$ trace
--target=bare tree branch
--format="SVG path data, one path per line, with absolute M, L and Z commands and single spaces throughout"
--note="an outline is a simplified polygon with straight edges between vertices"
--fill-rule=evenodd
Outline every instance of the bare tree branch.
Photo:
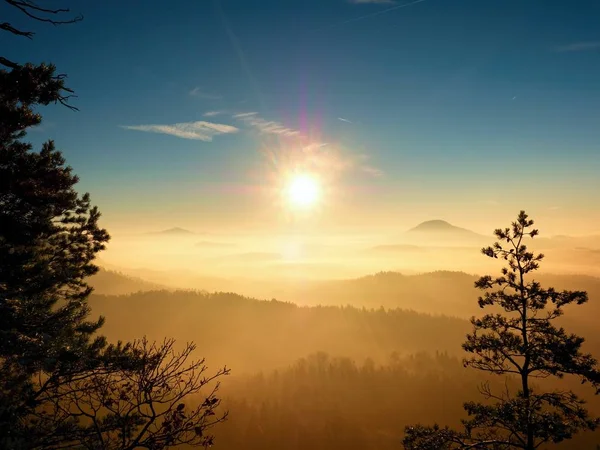
M 78 448 L 110 450 L 125 450 L 139 448 L 163 449 L 175 445 L 210 446 L 214 438 L 207 432 L 210 428 L 226 419 L 228 412 L 219 412 L 221 400 L 216 396 L 219 388 L 218 378 L 228 374 L 230 370 L 223 368 L 208 376 L 204 360 L 189 360 L 195 348 L 195 344 L 188 344 L 180 351 L 175 351 L 175 340 L 168 339 L 159 344 L 142 339 L 133 343 L 131 349 L 141 363 L 134 368 L 98 368 L 87 373 L 50 382 L 40 379 L 40 385 L 44 392 L 39 400 L 46 406 L 34 418 L 45 425 L 47 437 L 39 449 L 59 449 Z
M 27 37 L 27 38 L 32 39 L 33 37 L 33 33 L 31 32 L 25 32 L 17 29 L 13 27 L 10 23 L 6 22 L 2 23 L 0 23 L 0 30 L 7 31 L 16 35 Z
M 32 0 L 4 0 L 6 4 L 15 8 L 29 18 L 37 21 L 51 24 L 55 26 L 74 23 L 81 21 L 84 17 L 80 14 L 69 18 L 61 18 L 65 15 L 71 13 L 68 8 L 51 9 L 42 7 Z M 19 36 L 23 36 L 31 39 L 35 33 L 31 31 L 26 31 L 16 28 L 9 23 L 5 22 L 0 25 L 0 29 Z
M 4 57 L 0 56 L 0 64 L 1 64 L 12 69 L 15 69 L 20 67 L 20 65 L 9 60 Z

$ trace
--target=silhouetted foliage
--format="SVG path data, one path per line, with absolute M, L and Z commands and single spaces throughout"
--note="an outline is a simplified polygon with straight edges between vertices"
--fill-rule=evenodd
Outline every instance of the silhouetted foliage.
M 41 117 L 32 110 L 37 105 L 44 105 L 61 98 L 62 80 L 53 76 L 54 68 L 50 66 L 27 65 L 0 71 L 0 211 L 0 382 L 0 442 L 14 442 L 37 426 L 22 420 L 40 405 L 39 399 L 50 385 L 61 383 L 73 374 L 89 369 L 92 360 L 97 360 L 107 348 L 105 338 L 92 336 L 101 326 L 104 320 L 88 321 L 87 298 L 92 291 L 85 280 L 99 269 L 92 263 L 96 253 L 102 250 L 109 237 L 106 231 L 99 226 L 100 211 L 91 206 L 88 194 L 80 196 L 73 187 L 79 181 L 51 141 L 45 143 L 39 153 L 33 152 L 30 144 L 22 142 L 27 127 L 41 123 Z M 33 376 L 42 376 L 43 382 L 36 382 Z
M 104 337 L 95 335 L 104 322 L 103 318 L 89 320 L 90 311 L 87 301 L 92 290 L 87 280 L 99 270 L 93 261 L 110 237 L 99 225 L 100 212 L 91 205 L 88 193 L 80 196 L 75 189 L 78 179 L 52 141 L 46 142 L 39 153 L 23 141 L 27 128 L 41 124 L 41 116 L 33 111 L 36 106 L 59 102 L 73 109 L 67 102 L 71 91 L 64 86 L 64 75 L 56 75 L 53 65 L 18 64 L 0 57 L 0 63 L 9 69 L 0 69 L 0 447 L 13 450 L 70 448 L 119 449 L 139 447 L 158 449 L 177 444 L 210 445 L 213 439 L 204 431 L 225 418 L 214 414 L 219 402 L 212 390 L 199 407 L 189 409 L 183 401 L 186 396 L 197 393 L 211 381 L 228 372 L 224 369 L 207 378 L 203 361 L 186 362 L 194 346 L 189 344 L 180 354 L 174 353 L 172 340 L 158 346 L 144 341 L 110 346 Z M 30 18 L 54 24 L 67 23 L 79 20 L 54 20 L 43 15 L 59 15 L 68 11 L 46 9 L 29 0 L 4 0 Z M 7 23 L 1 23 L 0 29 L 21 36 L 31 37 L 32 33 L 20 30 Z
M 83 16 L 79 15 L 73 16 L 68 8 L 48 8 L 40 5 L 36 2 L 32 0 L 3 0 L 5 5 L 19 12 L 25 17 L 34 21 L 50 24 L 54 26 L 73 23 L 83 20 Z M 8 22 L 0 22 L 0 30 L 8 32 L 14 35 L 32 39 L 35 33 L 31 31 L 25 30 Z M 9 60 L 0 55 L 0 63 L 6 67 L 15 69 L 19 67 L 19 64 Z
M 557 443 L 572 438 L 578 431 L 595 429 L 599 422 L 589 416 L 583 401 L 574 392 L 557 390 L 546 392 L 533 388 L 532 379 L 576 375 L 583 383 L 590 382 L 598 394 L 600 383 L 600 373 L 592 356 L 581 351 L 584 339 L 555 326 L 553 322 L 563 314 L 563 308 L 569 304 L 581 305 L 587 301 L 587 293 L 580 291 L 557 291 L 553 288 L 543 289 L 539 282 L 526 280 L 526 276 L 538 268 L 543 255 L 530 252 L 522 241 L 528 236 L 534 238 L 539 232 L 532 228 L 533 222 L 522 210 L 511 228 L 494 230 L 499 242 L 482 250 L 483 254 L 492 258 L 502 258 L 508 262 L 500 277 L 483 276 L 474 285 L 487 292 L 479 300 L 480 307 L 496 306 L 504 310 L 505 314 L 488 314 L 481 318 L 472 318 L 473 329 L 462 348 L 473 356 L 464 360 L 465 365 L 496 375 L 517 376 L 520 388 L 514 393 L 508 387 L 501 392 L 495 392 L 485 383 L 481 390 L 488 403 L 467 402 L 464 407 L 471 418 L 463 421 L 464 431 L 417 426 L 407 427 L 404 447 L 411 450 L 480 448 L 533 450 L 547 443 Z M 495 286 L 499 289 L 489 293 Z
M 400 448 L 404 426 L 414 423 L 441 423 L 457 429 L 463 414 L 462 403 L 480 398 L 477 387 L 488 380 L 495 392 L 505 388 L 504 379 L 481 371 L 463 369 L 461 362 L 461 344 L 471 325 L 467 320 L 402 310 L 326 306 L 304 307 L 279 301 L 259 300 L 232 293 L 214 293 L 183 291 L 153 291 L 121 296 L 93 295 L 89 299 L 93 311 L 106 315 L 107 321 L 102 330 L 110 339 L 130 340 L 145 332 L 151 340 L 166 335 L 176 337 L 178 341 L 203 342 L 202 353 L 211 364 L 231 366 L 233 372 L 219 393 L 231 419 L 214 428 L 216 450 L 313 449 L 317 450 L 354 449 L 390 450 Z M 588 400 L 591 413 L 600 414 L 600 397 L 591 395 L 574 379 L 561 380 L 550 378 L 538 382 L 546 390 L 570 388 Z M 580 434 L 556 448 L 593 448 L 600 439 L 598 432 Z M 452 287 L 446 301 L 456 305 Z M 399 301 L 412 301 L 409 290 Z M 510 389 L 516 388 L 518 379 L 509 380 Z M 581 329 L 582 321 L 573 324 L 577 332 Z M 449 275 L 447 283 L 455 283 L 455 278 Z M 600 350 L 595 343 L 592 351 Z
M 228 414 L 216 412 L 221 402 L 215 395 L 220 383 L 212 383 L 219 377 L 230 373 L 226 368 L 207 376 L 204 360 L 189 361 L 195 345 L 188 343 L 180 353 L 174 350 L 174 340 L 166 340 L 160 345 L 149 343 L 145 338 L 130 345 L 131 352 L 135 357 L 135 365 L 123 364 L 117 369 L 105 366 L 99 366 L 87 372 L 79 373 L 59 384 L 53 385 L 42 393 L 40 398 L 43 408 L 35 411 L 33 420 L 45 430 L 54 425 L 54 432 L 41 434 L 34 438 L 44 448 L 72 448 L 118 450 L 145 448 L 156 450 L 184 444 L 192 446 L 209 446 L 213 444 L 213 436 L 207 433 L 208 429 L 224 420 Z M 194 407 L 189 404 L 190 396 L 202 396 Z
M 465 378 L 459 359 L 440 353 L 433 355 L 423 353 L 406 356 L 393 355 L 381 365 L 367 358 L 359 364 L 349 358 L 330 356 L 322 351 L 300 359 L 287 368 L 231 380 L 223 390 L 224 400 L 234 419 L 215 430 L 217 438 L 216 449 L 282 449 L 299 450 L 308 448 L 316 450 L 348 449 L 365 450 L 396 450 L 402 437 L 397 423 L 406 423 L 415 418 L 424 419 L 430 417 L 449 420 L 460 412 L 459 398 L 470 397 L 473 384 L 479 380 L 474 372 Z M 441 401 L 442 407 L 422 399 L 434 397 Z
M 0 65 L 7 69 L 0 69 L 0 116 L 2 120 L 2 128 L 0 132 L 0 142 L 5 146 L 8 139 L 18 139 L 24 136 L 23 132 L 28 127 L 38 125 L 42 117 L 31 110 L 32 105 L 47 105 L 51 103 L 60 103 L 74 110 L 78 109 L 68 103 L 69 99 L 74 96 L 73 91 L 65 86 L 66 74 L 57 74 L 54 65 L 43 63 L 39 65 L 34 65 L 29 63 L 23 64 L 12 61 L 0 54 Z M 33 0 L 3 0 L 6 5 L 15 9 L 31 20 L 55 25 L 74 23 L 84 19 L 81 15 L 71 16 L 69 9 L 62 8 L 54 9 L 43 7 Z M 26 31 L 6 22 L 0 22 L 0 30 L 9 32 L 14 35 L 33 39 L 34 33 L 30 31 Z

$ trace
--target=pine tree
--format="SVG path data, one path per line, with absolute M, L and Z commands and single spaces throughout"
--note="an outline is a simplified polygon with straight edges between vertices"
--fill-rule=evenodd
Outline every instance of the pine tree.
M 493 246 L 482 249 L 483 255 L 508 261 L 500 277 L 483 276 L 474 285 L 485 292 L 479 300 L 480 308 L 491 307 L 504 312 L 487 314 L 480 318 L 472 318 L 473 331 L 468 337 L 462 348 L 472 355 L 464 360 L 465 365 L 491 374 L 515 377 L 519 387 L 516 392 L 493 393 L 486 384 L 481 391 L 487 399 L 486 403 L 468 402 L 464 406 L 470 418 L 464 421 L 464 431 L 455 431 L 448 428 L 416 426 L 407 427 L 403 446 L 408 450 L 477 448 L 534 450 L 547 443 L 557 443 L 572 438 L 576 432 L 595 429 L 599 422 L 589 416 L 583 401 L 570 391 L 541 391 L 532 385 L 537 378 L 578 376 L 582 383 L 590 383 L 598 394 L 600 387 L 600 375 L 595 358 L 581 351 L 584 339 L 556 325 L 556 321 L 563 313 L 564 307 L 571 304 L 580 305 L 588 301 L 587 293 L 580 291 L 558 291 L 552 288 L 545 289 L 529 276 L 537 269 L 544 256 L 530 252 L 524 242 L 527 237 L 533 238 L 539 234 L 525 212 L 521 211 L 511 228 L 494 230 L 498 241 Z
M 4 438 L 19 433 L 18 419 L 35 404 L 34 397 L 40 394 L 33 389 L 31 376 L 41 372 L 61 376 L 81 369 L 81 364 L 86 364 L 84 357 L 96 354 L 107 345 L 102 337 L 91 337 L 102 326 L 102 319 L 89 321 L 86 300 L 92 290 L 85 280 L 99 269 L 92 263 L 96 253 L 102 250 L 110 235 L 98 225 L 100 214 L 91 204 L 88 193 L 80 196 L 74 188 L 78 180 L 52 141 L 45 142 L 40 152 L 34 152 L 30 144 L 22 142 L 26 129 L 41 123 L 41 116 L 32 110 L 36 106 L 64 100 L 64 77 L 56 75 L 53 65 L 15 65 L 9 70 L 0 70 L 0 207 L 0 374 L 3 382 L 0 391 L 0 435 Z
M 91 203 L 89 194 L 79 195 L 75 188 L 78 179 L 52 141 L 46 141 L 38 153 L 25 141 L 26 129 L 41 124 L 41 115 L 33 111 L 38 107 L 57 102 L 74 109 L 68 102 L 73 93 L 65 85 L 65 76 L 57 74 L 53 64 L 20 64 L 0 57 L 0 93 L 0 448 L 9 450 L 73 448 L 106 449 L 145 448 L 160 449 L 178 444 L 205 445 L 213 441 L 205 430 L 225 418 L 214 413 L 219 403 L 212 390 L 203 402 L 192 409 L 181 402 L 188 394 L 196 394 L 211 381 L 229 372 L 225 369 L 206 377 L 203 360 L 185 363 L 195 346 L 190 343 L 182 353 L 174 353 L 172 340 L 157 346 L 143 341 L 127 344 L 108 345 L 105 338 L 96 334 L 104 322 L 103 318 L 91 320 L 87 300 L 92 290 L 87 280 L 99 270 L 93 261 L 109 239 L 107 231 L 99 226 L 100 212 Z M 31 18 L 54 24 L 69 23 L 80 19 L 54 20 L 47 17 L 67 13 L 66 9 L 47 9 L 30 0 L 3 0 Z M 34 34 L 0 22 L 0 30 L 30 38 Z M 115 435 L 121 438 L 115 445 Z

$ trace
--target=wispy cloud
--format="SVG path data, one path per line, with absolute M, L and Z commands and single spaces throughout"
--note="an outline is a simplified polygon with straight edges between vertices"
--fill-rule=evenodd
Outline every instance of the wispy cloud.
M 203 114 L 204 117 L 212 117 L 224 114 L 226 112 L 224 111 L 208 111 Z
M 427 0 L 416 0 L 409 2 L 395 5 L 388 8 L 358 17 L 341 22 L 340 25 L 358 21 L 390 12 L 396 10 L 412 6 L 416 4 L 423 2 Z M 375 3 L 373 2 L 360 2 L 353 2 L 356 3 Z
M 256 112 L 244 112 L 232 115 L 232 117 L 257 130 L 262 134 L 273 135 L 278 139 L 286 139 L 279 146 L 277 142 L 267 144 L 261 151 L 269 161 L 277 161 L 276 165 L 279 171 L 282 167 L 294 168 L 290 170 L 316 170 L 327 175 L 338 174 L 349 172 L 362 173 L 375 177 L 383 176 L 383 171 L 369 164 L 369 156 L 362 154 L 354 154 L 340 146 L 323 142 L 295 129 L 287 127 L 279 122 L 266 120 Z
M 244 112 L 246 113 L 241 113 L 233 115 L 232 117 L 238 119 L 242 119 L 248 117 L 254 116 L 258 114 L 257 112 Z
M 360 154 L 353 154 L 336 146 L 323 143 L 316 143 L 303 147 L 301 153 L 300 162 L 310 168 L 316 169 L 325 173 L 341 173 L 348 172 L 363 173 L 373 177 L 381 177 L 385 173 L 380 169 L 375 167 L 370 164 L 368 155 Z
M 247 112 L 247 113 L 234 114 L 233 118 L 240 120 L 262 132 L 260 133 L 273 134 L 290 137 L 300 136 L 300 131 L 289 128 L 278 122 L 274 121 L 268 121 L 262 118 L 255 112 Z
M 222 98 L 222 96 L 218 94 L 205 91 L 198 87 L 194 87 L 189 93 L 189 95 L 195 97 L 203 99 L 212 100 L 217 100 Z
M 361 170 L 365 173 L 375 177 L 380 177 L 384 175 L 384 171 L 378 168 L 372 166 L 366 165 L 361 166 Z
M 155 124 L 149 125 L 137 125 L 121 126 L 123 129 L 166 134 L 185 139 L 208 141 L 212 141 L 213 137 L 218 135 L 235 133 L 240 130 L 233 126 L 202 121 L 179 123 L 168 125 L 159 125 Z
M 314 32 L 341 26 L 366 19 L 384 14 L 400 9 L 410 7 L 428 0 L 415 0 L 404 3 L 398 3 L 398 1 L 392 0 L 346 0 L 350 3 L 357 4 L 371 4 L 392 5 L 386 8 L 360 16 L 315 28 L 309 31 Z
M 579 42 L 566 45 L 559 46 L 554 49 L 558 52 L 578 52 L 589 51 L 600 50 L 600 41 L 588 41 L 584 42 Z
M 370 155 L 362 154 L 357 156 L 355 160 L 355 164 L 358 169 L 364 173 L 371 175 L 371 176 L 380 177 L 384 175 L 384 171 L 383 170 L 373 166 L 369 163 Z
M 338 117 L 338 120 L 344 122 L 352 124 L 353 123 L 349 120 L 341 117 Z
M 393 0 L 347 0 L 350 2 L 348 3 L 359 4 L 393 4 L 397 2 Z

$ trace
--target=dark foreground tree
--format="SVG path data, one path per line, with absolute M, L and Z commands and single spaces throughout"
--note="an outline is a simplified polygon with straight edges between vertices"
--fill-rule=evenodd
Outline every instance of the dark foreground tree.
M 0 70 L 0 384 L 0 440 L 29 434 L 27 430 L 20 427 L 21 419 L 38 406 L 40 391 L 34 387 L 32 376 L 43 372 L 50 377 L 49 384 L 59 382 L 74 373 L 87 368 L 107 347 L 104 338 L 93 336 L 103 323 L 102 319 L 89 321 L 87 299 L 92 290 L 85 280 L 99 270 L 92 261 L 110 237 L 98 224 L 100 215 L 97 208 L 91 206 L 89 195 L 80 196 L 73 187 L 79 181 L 51 141 L 44 144 L 40 152 L 34 152 L 30 144 L 22 142 L 27 127 L 39 124 L 42 118 L 32 110 L 36 105 L 44 105 L 61 97 L 62 80 L 55 77 L 51 66 L 24 65 L 10 70 Z
M 569 333 L 554 323 L 563 313 L 563 308 L 569 304 L 580 305 L 588 300 L 586 292 L 577 291 L 557 291 L 552 288 L 545 289 L 536 281 L 527 277 L 538 268 L 543 255 L 530 252 L 524 242 L 527 237 L 533 238 L 539 233 L 522 210 L 511 228 L 494 230 L 499 242 L 481 251 L 488 257 L 502 259 L 508 262 L 500 277 L 483 276 L 474 285 L 487 292 L 479 300 L 480 307 L 493 307 L 504 312 L 488 314 L 480 318 L 472 318 L 473 330 L 462 348 L 473 356 L 464 360 L 465 365 L 494 374 L 515 378 L 519 387 L 514 393 L 508 388 L 502 393 L 493 393 L 486 384 L 481 390 L 486 399 L 485 403 L 468 402 L 464 406 L 470 418 L 463 421 L 464 430 L 458 431 L 440 427 L 410 426 L 405 429 L 404 448 L 411 450 L 460 449 L 516 449 L 533 450 L 547 443 L 557 443 L 572 438 L 576 432 L 596 429 L 599 422 L 589 416 L 583 401 L 570 391 L 545 392 L 537 389 L 531 384 L 537 378 L 576 376 L 584 383 L 589 382 L 598 394 L 600 386 L 600 373 L 592 356 L 581 351 L 584 338 Z
M 44 143 L 40 152 L 34 152 L 30 144 L 23 142 L 27 128 L 41 124 L 41 116 L 33 110 L 38 106 L 59 102 L 66 105 L 70 92 L 64 85 L 64 76 L 57 75 L 52 65 L 19 64 L 0 56 L 0 97 L 0 448 L 13 450 L 28 449 L 54 449 L 70 447 L 72 442 L 93 442 L 93 449 L 116 448 L 108 438 L 124 428 L 136 432 L 134 440 L 150 442 L 155 448 L 189 440 L 191 444 L 204 444 L 203 430 L 212 423 L 199 413 L 211 412 L 218 403 L 203 406 L 196 415 L 171 404 L 164 405 L 155 417 L 145 409 L 154 400 L 179 398 L 184 393 L 192 393 L 205 384 L 204 378 L 195 378 L 196 374 L 204 371 L 202 363 L 188 363 L 192 369 L 184 369 L 189 350 L 178 356 L 172 354 L 170 343 L 155 348 L 147 344 L 110 345 L 97 333 L 104 319 L 91 320 L 87 300 L 92 290 L 86 280 L 99 270 L 93 263 L 95 257 L 109 239 L 108 232 L 99 226 L 100 212 L 90 204 L 89 194 L 79 195 L 75 188 L 78 180 L 52 141 Z M 98 410 L 96 424 L 102 424 L 100 439 L 91 438 L 88 418 L 79 409 L 85 410 L 86 395 L 93 396 L 93 382 L 103 380 L 103 386 L 122 387 L 124 376 L 138 381 L 135 396 L 128 399 L 139 415 L 130 423 L 132 415 Z M 30 18 L 56 24 L 52 18 L 67 11 L 47 9 L 30 0 L 4 0 L 4 4 L 14 7 Z M 4 21 L 0 29 L 18 36 L 32 36 Z M 170 428 L 166 425 L 164 413 L 173 417 Z M 179 373 L 183 378 L 170 378 L 169 369 Z M 192 422 L 196 440 L 190 441 L 189 432 Z M 157 423 L 161 426 L 162 434 L 156 431 Z M 220 370 L 214 377 L 227 373 Z M 153 436 L 156 442 L 146 441 Z
M 156 450 L 184 444 L 192 446 L 211 446 L 214 438 L 207 432 L 211 427 L 225 420 L 227 413 L 218 413 L 220 401 L 215 395 L 220 385 L 216 379 L 228 373 L 227 368 L 210 375 L 206 374 L 207 368 L 202 360 L 193 361 L 189 360 L 196 346 L 190 343 L 178 353 L 174 347 L 175 342 L 169 339 L 159 345 L 143 340 L 132 343 L 131 350 L 139 362 L 132 367 L 122 366 L 117 369 L 101 366 L 87 372 L 81 372 L 62 383 L 45 390 L 40 399 L 44 407 L 37 410 L 30 419 L 45 431 L 34 438 L 45 448 L 72 448 L 114 450 L 126 450 L 140 448 Z

